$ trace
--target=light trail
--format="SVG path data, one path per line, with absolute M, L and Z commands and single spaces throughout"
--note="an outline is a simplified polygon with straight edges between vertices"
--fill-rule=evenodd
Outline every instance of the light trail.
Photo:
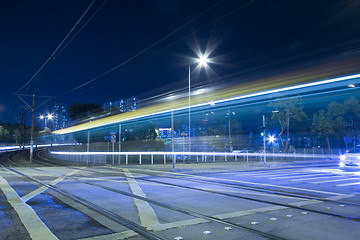
M 222 89 L 204 94 L 194 95 L 192 99 L 193 104 L 190 108 L 195 108 L 234 101 L 254 98 L 259 97 L 271 96 L 277 93 L 284 93 L 289 91 L 300 90 L 304 92 L 311 90 L 324 91 L 335 87 L 331 84 L 339 83 L 337 84 L 343 83 L 342 87 L 347 88 L 349 84 L 348 80 L 355 80 L 358 82 L 352 84 L 360 83 L 360 74 L 353 74 L 353 75 L 331 78 L 314 82 L 302 83 L 297 85 L 287 86 L 288 82 L 286 78 L 285 79 L 279 78 L 278 80 L 268 84 L 264 84 L 261 80 L 254 83 L 248 83 L 239 85 L 235 87 Z M 67 128 L 59 130 L 53 132 L 53 134 L 64 134 L 77 132 L 105 126 L 139 119 L 188 109 L 189 107 L 186 97 L 175 101 L 169 101 L 165 103 L 161 103 L 139 109 L 132 112 L 128 112 L 92 121 Z M 304 82 L 304 78 L 295 79 L 291 82 Z

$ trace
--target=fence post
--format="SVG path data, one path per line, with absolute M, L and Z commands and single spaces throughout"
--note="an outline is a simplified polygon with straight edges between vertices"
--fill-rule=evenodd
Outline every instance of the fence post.
M 153 154 L 151 154 L 151 164 L 153 164 Z
M 126 166 L 128 163 L 128 154 L 126 154 Z
M 142 163 L 141 153 L 140 155 L 139 153 L 139 165 L 143 164 Z

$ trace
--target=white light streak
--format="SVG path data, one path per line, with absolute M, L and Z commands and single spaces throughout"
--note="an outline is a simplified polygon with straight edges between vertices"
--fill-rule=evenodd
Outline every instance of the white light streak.
M 360 74 L 354 74 L 350 75 L 341 77 L 333 78 L 315 82 L 308 83 L 297 85 L 264 91 L 248 94 L 238 96 L 229 98 L 223 99 L 202 103 L 197 104 L 189 106 L 188 105 L 172 109 L 169 109 L 153 113 L 146 114 L 138 116 L 122 119 L 100 124 L 90 127 L 85 127 L 81 129 L 74 131 L 68 133 L 82 131 L 94 128 L 99 127 L 125 122 L 142 118 L 163 114 L 168 113 L 175 111 L 179 111 L 184 110 L 191 108 L 195 108 L 204 106 L 209 105 L 215 105 L 215 104 L 244 99 L 261 96 L 293 90 L 295 90 L 309 87 L 318 86 L 339 82 L 345 81 L 353 79 L 360 78 Z

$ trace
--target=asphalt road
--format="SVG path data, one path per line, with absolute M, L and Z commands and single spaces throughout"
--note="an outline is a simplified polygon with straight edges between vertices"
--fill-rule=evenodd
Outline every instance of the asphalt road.
M 355 169 L 340 169 L 337 165 L 337 160 L 316 160 L 286 163 L 271 162 L 266 166 L 259 162 L 246 163 L 242 162 L 231 162 L 188 164 L 178 164 L 174 170 L 171 165 L 87 166 L 57 166 L 35 162 L 29 165 L 26 155 L 15 154 L 10 156 L 2 156 L 0 174 L 0 225 L 0 239 L 238 239 L 359 239 L 360 227 L 360 172 Z

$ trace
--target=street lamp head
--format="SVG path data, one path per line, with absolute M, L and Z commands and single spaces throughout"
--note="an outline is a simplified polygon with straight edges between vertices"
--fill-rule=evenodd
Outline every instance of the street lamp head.
M 44 116 L 42 115 L 40 115 L 40 119 L 44 119 Z
M 276 140 L 274 135 L 272 135 L 268 137 L 269 144 L 270 142 L 271 144 L 275 142 L 275 140 Z
M 201 67 L 205 67 L 209 61 L 209 58 L 208 60 L 207 56 L 200 54 L 198 59 L 197 60 L 197 61 L 200 66 Z
M 47 117 L 50 121 L 53 117 L 53 115 L 52 114 L 48 114 Z

